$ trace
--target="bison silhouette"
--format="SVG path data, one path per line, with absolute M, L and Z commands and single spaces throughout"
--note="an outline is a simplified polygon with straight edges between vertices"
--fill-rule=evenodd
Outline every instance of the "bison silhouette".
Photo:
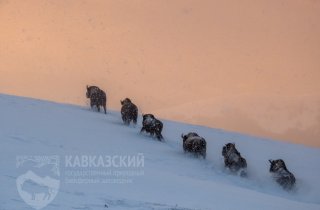
M 106 99 L 107 101 L 106 93 L 98 87 L 96 86 L 87 86 L 87 90 L 86 95 L 87 98 L 90 98 L 90 105 L 92 109 L 95 105 L 97 108 L 98 112 L 100 112 L 100 107 L 101 105 L 104 109 L 105 114 L 107 113 L 106 106 Z
M 278 184 L 284 188 L 282 189 L 288 190 L 290 190 L 294 187 L 295 183 L 296 180 L 294 176 L 287 168 L 285 163 L 282 159 L 279 159 L 275 160 L 269 160 L 270 164 L 270 168 L 269 170 L 271 174 L 272 172 L 273 177 Z
M 132 103 L 130 99 L 129 98 L 125 98 L 122 102 L 121 100 L 120 102 L 122 106 L 121 110 L 121 114 L 123 122 L 127 125 L 129 125 L 131 121 L 135 124 L 137 123 L 138 113 L 138 109 L 136 105 Z
M 146 132 L 148 133 L 152 136 L 156 136 L 156 137 L 160 142 L 163 138 L 163 137 L 161 133 L 163 128 L 163 123 L 159 120 L 155 118 L 153 114 L 145 114 L 141 116 L 143 117 L 143 119 L 142 123 L 142 127 L 140 133 L 145 131 Z
M 30 194 L 31 194 L 32 198 L 30 199 L 35 200 L 37 194 L 41 194 L 43 193 L 44 195 L 42 199 L 43 200 L 49 200 L 51 196 L 53 190 L 47 186 L 39 184 L 31 180 L 28 180 L 24 182 L 21 189 L 26 192 Z
M 243 158 L 236 148 L 234 143 L 227 143 L 224 147 L 223 145 L 222 154 L 224 158 L 225 167 L 230 169 L 231 172 L 238 173 L 239 171 L 240 176 L 246 176 L 247 174 L 246 170 L 247 166 L 247 163 L 245 158 Z
M 206 156 L 206 140 L 198 135 L 198 134 L 194 132 L 191 132 L 186 135 L 182 134 L 181 136 L 183 141 L 183 148 L 184 152 L 189 152 L 194 154 L 197 156 L 202 156 L 205 160 Z

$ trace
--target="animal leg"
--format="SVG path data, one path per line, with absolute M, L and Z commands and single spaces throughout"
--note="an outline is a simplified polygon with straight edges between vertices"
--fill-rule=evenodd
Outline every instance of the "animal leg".
M 163 135 L 162 137 L 161 133 L 157 133 L 156 135 L 158 140 L 161 141 L 163 139 Z

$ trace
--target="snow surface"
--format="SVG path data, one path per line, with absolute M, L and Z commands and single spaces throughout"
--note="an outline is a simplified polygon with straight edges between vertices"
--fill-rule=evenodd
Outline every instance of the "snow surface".
M 58 155 L 60 159 L 60 188 L 56 197 L 45 209 L 51 210 L 84 209 L 88 210 L 103 209 L 208 209 L 260 209 L 286 209 L 295 210 L 320 209 L 320 149 L 270 140 L 199 126 L 163 120 L 164 126 L 163 132 L 164 142 L 160 142 L 146 134 L 139 134 L 141 127 L 141 115 L 136 127 L 123 125 L 119 112 L 110 112 L 106 115 L 92 111 L 89 107 L 83 107 L 5 95 L 0 95 L 0 137 L 1 141 L 0 166 L 0 210 L 23 209 L 33 209 L 21 199 L 17 190 L 16 181 L 21 172 L 16 168 L 16 157 L 23 155 Z M 142 152 L 144 159 L 143 175 L 130 177 L 132 183 L 116 184 L 72 184 L 65 182 L 66 170 L 63 158 L 67 155 L 134 155 Z M 248 178 L 242 178 L 230 174 L 224 168 L 221 152 L 223 145 L 228 142 L 234 142 L 237 148 L 246 159 L 248 164 Z M 297 180 L 296 187 L 293 192 L 286 192 L 272 180 L 269 170 L 269 164 L 268 159 L 278 159 L 283 158 L 288 168 L 295 176 Z M 196 158 L 183 152 L 182 147 L 181 133 L 186 133 L 192 131 L 196 132 L 207 140 L 207 159 Z M 119 170 L 113 167 L 109 170 Z M 131 168 L 124 170 L 136 170 Z

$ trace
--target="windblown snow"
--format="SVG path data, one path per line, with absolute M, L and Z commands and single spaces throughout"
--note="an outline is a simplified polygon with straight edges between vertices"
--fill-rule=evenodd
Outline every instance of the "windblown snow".
M 239 210 L 258 209 L 320 210 L 320 149 L 249 136 L 206 127 L 163 120 L 164 125 L 163 134 L 165 141 L 161 142 L 145 134 L 140 134 L 141 124 L 141 115 L 136 126 L 124 126 L 119 112 L 110 112 L 106 115 L 92 110 L 88 107 L 68 105 L 26 98 L 4 95 L 0 95 L 0 139 L 1 143 L 0 162 L 0 210 L 25 209 L 40 208 L 51 210 L 83 209 L 88 210 L 125 209 L 174 209 L 179 210 L 204 209 L 235 209 Z M 232 141 L 248 162 L 248 178 L 243 178 L 232 175 L 225 170 L 221 153 L 223 145 Z M 288 169 L 296 176 L 296 188 L 291 192 L 284 191 L 273 179 L 269 171 L 269 159 L 281 159 L 285 160 Z M 181 133 L 196 132 L 207 140 L 207 157 L 205 160 L 183 153 Z M 43 180 L 43 184 L 37 186 L 27 179 L 30 174 Z M 46 180 L 52 179 L 60 181 L 51 188 L 45 185 Z M 39 157 L 58 157 L 59 162 L 49 162 L 56 159 L 39 159 Z M 59 166 L 59 170 L 52 170 L 52 165 Z M 99 157 L 104 161 L 104 165 L 99 165 Z

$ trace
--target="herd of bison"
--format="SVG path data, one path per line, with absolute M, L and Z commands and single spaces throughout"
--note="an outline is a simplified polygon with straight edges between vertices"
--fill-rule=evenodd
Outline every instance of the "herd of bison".
M 222 155 L 224 158 L 225 167 L 229 169 L 233 173 L 244 177 L 247 176 L 246 170 L 247 166 L 246 159 L 242 157 L 240 153 L 236 148 L 234 143 L 227 143 L 222 149 Z M 271 165 L 269 170 L 272 174 L 274 179 L 286 190 L 290 190 L 293 189 L 295 182 L 295 177 L 286 167 L 285 163 L 281 158 L 276 160 L 269 160 Z M 183 148 L 184 152 L 192 153 L 196 156 L 206 158 L 206 140 L 195 132 L 191 132 L 186 135 L 182 134 Z M 140 133 L 143 132 L 149 133 L 151 136 L 155 136 L 160 142 L 163 138 L 161 133 L 163 128 L 163 123 L 152 114 L 143 114 L 142 127 Z M 90 99 L 90 104 L 91 108 L 96 107 L 99 112 L 101 107 L 103 107 L 105 115 L 107 113 L 106 104 L 107 97 L 105 92 L 96 86 L 87 86 L 86 97 Z M 138 107 L 128 98 L 120 101 L 122 106 L 121 110 L 121 114 L 124 124 L 129 125 L 131 122 L 136 125 L 138 117 Z

